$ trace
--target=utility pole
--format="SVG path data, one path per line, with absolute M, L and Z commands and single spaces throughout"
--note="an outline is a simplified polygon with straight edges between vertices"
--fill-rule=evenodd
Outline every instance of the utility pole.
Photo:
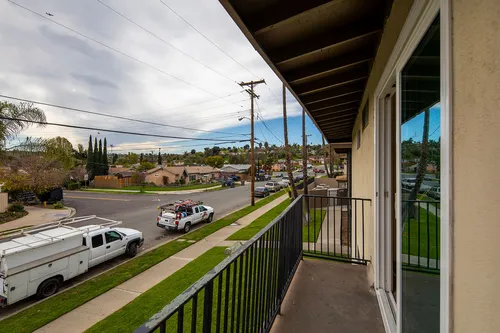
M 251 140 L 250 144 L 251 150 L 251 168 L 250 166 L 251 174 L 251 189 L 250 193 L 251 197 L 251 206 L 255 206 L 255 199 L 254 195 L 255 187 L 255 163 L 254 140 L 254 98 L 259 98 L 259 96 L 254 93 L 254 86 L 259 85 L 257 84 L 265 83 L 265 80 L 258 80 L 260 81 L 241 82 L 240 85 L 242 87 L 250 86 L 250 88 L 245 89 L 249 94 L 251 98 Z
M 303 107 L 302 114 L 302 132 L 303 146 L 302 150 L 303 172 L 304 191 L 304 195 L 308 195 L 308 185 L 307 164 L 307 142 L 306 127 L 305 114 L 305 110 Z

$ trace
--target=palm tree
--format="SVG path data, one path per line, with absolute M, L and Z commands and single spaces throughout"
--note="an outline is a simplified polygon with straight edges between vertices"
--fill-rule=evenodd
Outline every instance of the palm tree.
M 35 122 L 38 123 L 38 126 L 43 126 L 46 121 L 46 117 L 43 110 L 33 106 L 33 104 L 22 102 L 17 105 L 3 100 L 0 104 L 0 148 L 5 145 L 5 141 L 14 137 L 24 129 L 30 126 Z
M 328 178 L 332 178 L 331 172 L 332 170 L 328 165 L 328 161 L 330 157 L 329 150 L 330 150 L 330 146 L 328 143 L 328 147 L 325 147 L 325 139 L 323 135 L 322 136 L 322 147 L 324 155 L 324 164 L 326 172 Z
M 296 189 L 292 171 L 291 164 L 291 156 L 290 149 L 288 141 L 287 116 L 286 111 L 286 87 L 284 83 L 283 84 L 283 110 L 284 132 L 284 140 L 286 156 L 286 169 L 287 167 L 288 178 L 292 187 L 292 191 L 294 199 L 298 197 L 297 189 Z

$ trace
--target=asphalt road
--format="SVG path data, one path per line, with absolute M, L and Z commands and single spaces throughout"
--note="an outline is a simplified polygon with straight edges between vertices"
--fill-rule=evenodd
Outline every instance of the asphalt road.
M 156 226 L 156 218 L 159 212 L 157 207 L 175 200 L 184 199 L 189 199 L 202 201 L 206 205 L 213 207 L 215 211 L 214 220 L 250 204 L 250 186 L 246 185 L 222 190 L 180 195 L 176 194 L 117 194 L 65 191 L 64 200 L 65 205 L 76 209 L 76 216 L 94 215 L 114 220 L 123 221 L 121 226 L 139 230 L 143 233 L 145 240 L 143 250 L 176 237 L 179 233 L 166 231 Z M 265 183 L 257 182 L 256 187 Z

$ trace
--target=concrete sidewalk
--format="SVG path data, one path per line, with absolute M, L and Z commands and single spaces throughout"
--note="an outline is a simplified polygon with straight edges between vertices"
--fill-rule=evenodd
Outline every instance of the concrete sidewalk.
M 53 209 L 25 206 L 25 209 L 28 213 L 28 215 L 13 221 L 1 224 L 0 225 L 0 232 L 8 230 L 17 229 L 30 226 L 38 225 L 55 221 L 66 218 L 72 217 L 76 211 L 72 208 L 66 207 L 62 209 Z
M 149 269 L 79 307 L 34 332 L 43 333 L 53 332 L 64 333 L 68 333 L 83 332 L 101 320 L 117 311 L 140 295 L 177 271 L 207 251 L 217 246 L 225 246 L 230 245 L 225 240 L 231 235 L 249 224 L 257 218 L 282 202 L 288 198 L 288 195 L 283 195 L 277 199 L 238 220 L 232 225 L 223 228 L 170 257 Z M 181 238 L 173 241 L 187 241 Z

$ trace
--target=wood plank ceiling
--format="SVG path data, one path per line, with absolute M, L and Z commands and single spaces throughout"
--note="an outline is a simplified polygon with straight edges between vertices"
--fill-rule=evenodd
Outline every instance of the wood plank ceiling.
M 392 4 L 391 0 L 219 0 L 249 40 L 274 71 L 287 85 L 291 91 L 303 106 L 330 143 L 339 142 L 350 142 L 354 123 L 382 34 L 385 21 Z

